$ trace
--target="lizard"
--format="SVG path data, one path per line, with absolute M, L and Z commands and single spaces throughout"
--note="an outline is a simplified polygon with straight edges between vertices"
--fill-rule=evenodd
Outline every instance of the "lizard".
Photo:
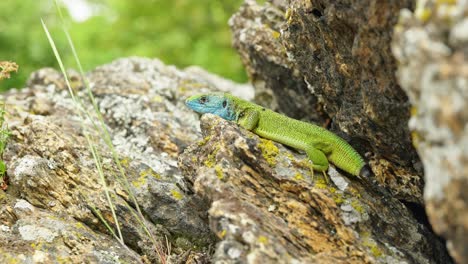
M 226 120 L 235 122 L 240 126 L 256 134 L 261 137 L 275 141 L 293 148 L 305 151 L 308 157 L 312 162 L 312 169 L 321 172 L 325 175 L 330 162 L 342 170 L 352 175 L 367 178 L 373 175 L 373 172 L 358 152 L 348 143 L 345 140 L 324 128 L 314 124 L 294 119 L 261 106 L 234 96 L 228 93 L 207 93 L 190 96 L 185 102 L 186 106 L 200 114 L 209 113 L 217 115 Z

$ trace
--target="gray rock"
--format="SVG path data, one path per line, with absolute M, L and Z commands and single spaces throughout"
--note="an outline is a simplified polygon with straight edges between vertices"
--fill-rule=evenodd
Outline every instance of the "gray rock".
M 468 183 L 468 107 L 468 37 L 468 15 L 468 3 L 464 1 L 430 1 L 417 1 L 417 9 L 412 12 L 404 9 L 400 15 L 400 22 L 396 25 L 392 51 L 400 64 L 397 74 L 400 83 L 407 93 L 412 104 L 411 119 L 409 123 L 414 143 L 424 164 L 425 178 L 424 198 L 430 222 L 437 233 L 447 239 L 447 247 L 457 263 L 468 263 L 468 198 L 466 194 Z
M 97 239 L 108 239 L 101 245 L 116 244 L 100 218 L 105 219 L 118 237 L 105 189 L 109 192 L 126 246 L 114 251 L 107 251 L 105 246 L 92 248 L 96 258 L 92 262 L 106 263 L 108 259 L 118 259 L 139 254 L 150 263 L 161 259 L 160 255 L 175 262 L 178 258 L 206 261 L 207 250 L 215 241 L 215 237 L 209 227 L 207 216 L 209 204 L 191 192 L 192 186 L 187 185 L 177 163 L 178 154 L 200 137 L 197 115 L 185 108 L 183 98 L 202 91 L 218 90 L 203 75 L 181 71 L 171 66 L 167 66 L 156 60 L 129 57 L 98 68 L 88 74 L 87 78 L 104 121 L 104 127 L 96 123 L 98 119 L 79 75 L 73 71 L 69 73 L 72 87 L 76 96 L 83 99 L 79 109 L 70 97 L 62 75 L 54 70 L 43 69 L 33 73 L 26 88 L 20 91 L 11 91 L 3 95 L 8 107 L 7 123 L 12 134 L 3 156 L 7 166 L 10 181 L 8 194 L 44 211 L 50 218 L 59 213 L 85 226 L 96 238 L 94 243 L 101 244 Z M 25 217 L 24 221 L 13 221 L 3 225 L 5 229 L 14 229 L 21 241 L 43 241 L 45 248 L 51 248 L 61 233 Z M 105 184 L 100 177 L 86 137 L 85 132 L 99 152 L 99 160 L 104 172 Z M 60 254 L 46 251 L 38 257 L 53 260 L 60 258 Z M 106 146 L 105 140 L 111 140 L 115 148 L 115 153 Z M 127 182 L 118 177 L 120 169 L 125 174 Z M 80 112 L 80 108 L 90 111 L 89 117 Z M 78 246 L 86 247 L 86 241 L 77 241 Z M 26 255 L 22 258 L 26 262 L 35 255 Z M 115 157 L 121 161 L 121 169 L 114 162 Z M 25 210 L 20 203 L 14 210 Z M 172 251 L 167 253 L 166 244 L 170 244 Z M 16 252 L 4 257 L 22 253 Z M 2 252 L 6 252 L 3 243 Z

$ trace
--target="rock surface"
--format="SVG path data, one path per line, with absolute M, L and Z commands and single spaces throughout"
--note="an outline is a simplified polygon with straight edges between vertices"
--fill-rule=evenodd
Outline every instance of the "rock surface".
M 379 194 L 372 193 L 354 178 L 349 180 L 332 168 L 329 172 L 332 182 L 327 183 L 320 173 L 315 175 L 311 173 L 307 156 L 290 150 L 279 144 L 260 138 L 256 135 L 218 117 L 209 114 L 202 117 L 201 124 L 204 139 L 196 144 L 189 146 L 179 158 L 179 165 L 187 179 L 194 185 L 194 192 L 210 202 L 209 219 L 211 229 L 221 241 L 217 245 L 213 261 L 223 263 L 448 263 L 450 259 L 442 243 L 424 226 L 418 223 L 406 207 L 397 200 L 391 197 L 382 198 Z
M 129 182 L 119 179 L 119 168 L 113 161 L 112 151 L 104 143 L 106 137 L 99 125 L 95 128 L 89 119 L 83 120 L 68 92 L 63 77 L 56 70 L 42 69 L 32 75 L 26 88 L 19 91 L 11 91 L 3 96 L 7 106 L 7 123 L 12 134 L 2 158 L 6 161 L 9 186 L 1 200 L 4 213 L 0 214 L 1 259 L 15 258 L 27 260 L 34 259 L 37 254 L 44 259 L 57 261 L 65 257 L 72 262 L 90 257 L 91 262 L 108 263 L 136 259 L 137 253 L 147 262 L 154 262 L 160 258 L 157 253 L 172 261 L 197 260 L 202 261 L 207 259 L 208 249 L 216 240 L 209 228 L 207 217 L 208 204 L 190 192 L 177 165 L 178 154 L 185 148 L 200 138 L 197 116 L 184 107 L 183 98 L 195 92 L 213 90 L 210 82 L 197 75 L 166 66 L 157 60 L 132 58 L 119 60 L 96 69 L 87 76 L 124 172 Z M 109 231 L 99 218 L 104 218 L 118 236 L 115 223 L 105 190 L 108 190 L 126 244 L 131 249 L 126 251 L 109 235 Z M 82 107 L 93 113 L 93 106 L 87 98 L 82 81 L 76 73 L 72 73 L 70 79 L 77 96 L 85 99 Z M 106 180 L 105 185 L 99 176 L 86 136 L 92 140 L 95 149 L 99 150 L 100 162 Z M 40 216 L 36 214 L 26 215 L 13 204 L 26 200 L 36 212 L 45 211 Z M 67 243 L 62 237 L 79 232 L 79 225 L 90 234 Z M 23 247 L 19 251 L 10 250 L 9 241 L 14 241 Z M 113 256 L 115 261 L 106 262 L 101 255 Z M 139 217 L 135 202 L 142 211 L 143 218 Z M 55 234 L 46 236 L 33 234 L 38 232 Z M 166 243 L 171 244 L 172 252 L 167 252 Z M 60 251 L 46 251 L 56 247 L 64 248 Z M 134 200 L 128 189 L 134 194 Z
M 240 11 L 231 18 L 230 23 L 234 36 L 234 45 L 238 50 L 255 85 L 261 88 L 258 100 L 264 101 L 272 97 L 279 110 L 295 118 L 310 120 L 320 123 L 346 138 L 362 154 L 367 156 L 379 181 L 389 188 L 394 195 L 400 199 L 419 204 L 423 203 L 422 191 L 424 183 L 422 165 L 412 144 L 407 124 L 410 106 L 405 92 L 400 88 L 394 75 L 397 65 L 390 48 L 393 29 L 401 8 L 412 8 L 413 4 L 412 0 L 396 1 L 302 0 L 280 1 L 270 1 L 262 5 L 253 0 L 246 0 Z
M 418 1 L 414 12 L 403 10 L 400 15 L 400 20 L 395 29 L 395 38 L 393 44 L 393 50 L 399 64 L 398 79 L 409 97 L 413 106 L 410 124 L 414 143 L 424 163 L 426 184 L 424 194 L 429 219 L 435 231 L 447 239 L 447 247 L 457 263 L 468 263 L 468 113 L 468 3 L 464 1 L 430 1 Z
M 15 258 L 26 264 L 30 261 L 80 263 L 84 258 L 93 263 L 155 263 L 162 260 L 172 263 L 206 263 L 210 261 L 224 263 L 302 263 L 306 262 L 361 263 L 451 263 L 443 244 L 425 226 L 420 224 L 403 204 L 391 196 L 384 196 L 355 178 L 348 178 L 332 168 L 329 172 L 331 182 L 326 182 L 321 174 L 313 175 L 307 157 L 272 141 L 262 139 L 232 123 L 211 115 L 202 116 L 201 129 L 198 116 L 183 105 L 184 99 L 195 93 L 219 90 L 201 76 L 164 65 L 158 60 L 132 58 L 122 59 L 96 69 L 87 76 L 129 185 L 116 176 L 119 169 L 113 161 L 113 155 L 104 142 L 106 137 L 101 128 L 93 126 L 89 119 L 82 120 L 66 89 L 64 80 L 58 72 L 50 69 L 43 69 L 33 74 L 26 89 L 3 94 L 8 110 L 7 121 L 12 134 L 3 157 L 8 167 L 9 188 L 0 198 L 0 259 L 3 263 Z M 106 181 L 101 182 L 86 136 L 93 141 L 100 154 L 100 161 Z M 118 238 L 112 208 L 116 215 L 126 247 L 112 236 L 100 218 L 105 219 Z M 72 86 L 78 97 L 86 98 L 81 78 L 71 73 Z M 85 99 L 83 109 L 93 109 L 92 104 Z M 113 202 L 112 207 L 107 203 L 106 189 Z M 142 213 L 138 218 L 137 203 Z

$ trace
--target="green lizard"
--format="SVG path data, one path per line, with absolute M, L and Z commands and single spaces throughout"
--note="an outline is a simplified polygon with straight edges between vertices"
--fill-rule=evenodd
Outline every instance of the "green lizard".
M 242 127 L 262 137 L 273 140 L 288 146 L 305 151 L 308 157 L 313 162 L 312 169 L 325 173 L 329 166 L 329 161 L 341 169 L 355 176 L 359 176 L 367 178 L 373 174 L 369 167 L 362 158 L 346 141 L 329 131 L 319 126 L 309 123 L 293 119 L 253 103 L 241 99 L 226 93 L 211 93 L 191 96 L 186 101 L 186 105 L 193 110 L 199 113 L 211 113 L 230 121 L 234 121 Z

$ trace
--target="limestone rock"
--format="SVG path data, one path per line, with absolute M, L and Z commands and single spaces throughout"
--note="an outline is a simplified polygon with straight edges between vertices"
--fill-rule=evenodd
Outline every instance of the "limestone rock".
M 406 9 L 401 12 L 399 22 L 395 29 L 395 38 L 393 42 L 393 51 L 399 63 L 398 76 L 399 81 L 408 95 L 413 106 L 410 124 L 414 142 L 424 164 L 426 185 L 424 191 L 424 197 L 430 222 L 436 232 L 447 239 L 447 247 L 457 263 L 468 263 L 468 198 L 467 194 L 468 182 L 468 46 L 468 3 L 464 1 L 430 1 L 417 1 L 417 8 L 412 12 Z

